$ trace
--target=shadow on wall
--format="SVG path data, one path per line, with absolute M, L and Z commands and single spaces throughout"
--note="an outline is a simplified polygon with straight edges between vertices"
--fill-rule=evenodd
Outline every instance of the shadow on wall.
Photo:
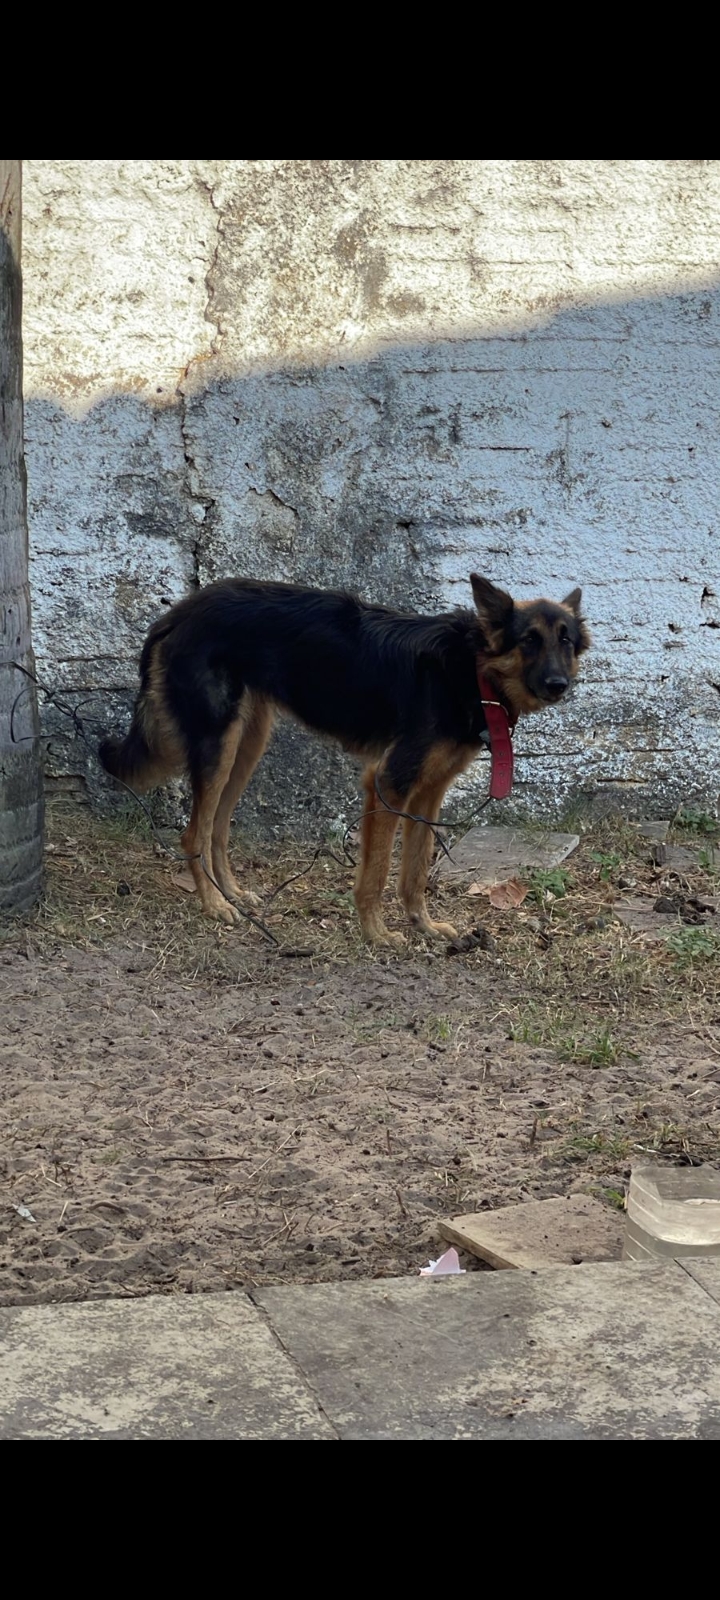
M 432 343 L 397 344 L 362 359 L 236 375 L 210 360 L 173 397 L 111 393 L 78 415 L 49 398 L 26 401 L 35 643 L 41 677 L 77 703 L 94 730 L 125 724 L 135 690 L 138 653 L 149 621 L 188 588 L 232 573 L 349 587 L 369 599 L 423 611 L 469 603 L 468 573 L 477 568 L 522 598 L 544 592 L 556 598 L 580 582 L 595 643 L 572 703 L 520 725 L 515 811 L 551 819 L 580 797 L 592 805 L 661 814 L 685 800 L 715 806 L 720 788 L 720 573 L 717 553 L 720 469 L 720 289 L 714 284 L 682 292 L 566 309 L 501 337 L 478 329 Z M 283 727 L 253 783 L 243 821 L 267 831 L 314 835 L 355 808 L 356 768 L 295 728 Z M 50 774 L 100 792 L 103 781 L 68 723 L 46 707 Z M 483 798 L 486 770 L 482 761 L 465 781 L 466 814 Z

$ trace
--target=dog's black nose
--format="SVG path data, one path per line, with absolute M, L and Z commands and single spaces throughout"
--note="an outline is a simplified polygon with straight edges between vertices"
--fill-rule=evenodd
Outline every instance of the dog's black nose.
M 557 675 L 547 679 L 545 684 L 546 690 L 551 697 L 558 698 L 563 694 L 568 687 L 568 677 Z

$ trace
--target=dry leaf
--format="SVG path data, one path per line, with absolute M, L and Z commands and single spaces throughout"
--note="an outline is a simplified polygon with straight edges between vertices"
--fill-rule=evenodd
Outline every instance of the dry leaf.
M 489 895 L 490 904 L 497 909 L 513 909 L 519 907 L 525 900 L 529 891 L 528 885 L 523 883 L 518 878 L 513 878 L 504 883 L 497 884 L 490 890 Z
M 488 886 L 478 883 L 474 883 L 466 890 L 466 894 L 469 896 L 487 895 L 489 891 Z
M 178 887 L 187 892 L 194 893 L 196 888 L 194 880 L 188 868 L 184 868 L 172 876 L 172 881 Z

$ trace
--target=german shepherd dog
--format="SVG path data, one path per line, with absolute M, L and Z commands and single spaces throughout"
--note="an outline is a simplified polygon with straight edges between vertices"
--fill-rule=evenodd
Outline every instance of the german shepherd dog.
M 355 899 L 364 934 L 372 943 L 403 943 L 402 935 L 389 933 L 380 910 L 400 811 L 436 822 L 447 787 L 479 754 L 487 726 L 478 679 L 482 673 L 511 720 L 559 701 L 566 692 L 590 639 L 580 611 L 581 591 L 575 588 L 560 605 L 544 599 L 520 602 L 475 573 L 470 579 L 476 609 L 425 617 L 368 604 L 347 593 L 312 590 L 289 584 L 238 579 L 217 582 L 181 600 L 151 626 L 140 659 L 141 686 L 127 738 L 103 740 L 98 755 L 107 772 L 135 788 L 146 789 L 189 771 L 193 797 L 191 818 L 182 839 L 204 914 L 228 923 L 239 920 L 233 901 L 242 904 L 243 894 L 232 872 L 227 851 L 232 813 L 267 746 L 276 712 L 285 712 L 364 758 L 365 801 Z M 454 938 L 454 928 L 429 918 L 424 897 L 433 848 L 432 828 L 405 817 L 398 894 L 412 925 L 429 937 Z

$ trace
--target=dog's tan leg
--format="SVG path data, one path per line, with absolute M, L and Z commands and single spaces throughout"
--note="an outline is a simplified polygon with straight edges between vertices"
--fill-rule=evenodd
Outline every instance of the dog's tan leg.
M 393 844 L 398 825 L 399 818 L 383 807 L 375 792 L 375 774 L 378 768 L 374 765 L 367 768 L 363 776 L 363 785 L 365 792 L 365 806 L 361 828 L 361 857 L 355 882 L 355 900 L 364 935 L 371 943 L 401 945 L 405 942 L 402 935 L 390 932 L 385 925 L 381 911 L 381 898 L 388 878 Z M 385 799 L 392 805 L 403 809 L 403 801 L 392 791 L 384 791 Z
M 274 710 L 267 701 L 256 699 L 251 704 L 245 728 L 240 737 L 233 766 L 220 799 L 215 816 L 212 839 L 212 856 L 214 875 L 218 884 L 226 895 L 252 905 L 258 903 L 258 897 L 248 891 L 243 891 L 234 876 L 228 857 L 228 839 L 233 812 L 268 744 L 274 720 Z
M 213 829 L 216 811 L 234 764 L 240 740 L 246 727 L 246 714 L 243 709 L 221 738 L 206 769 L 192 773 L 193 804 L 190 822 L 182 837 L 182 847 L 189 860 L 189 864 L 204 914 L 230 924 L 240 921 L 239 914 L 212 881 L 214 876 L 212 850 Z
M 456 930 L 450 923 L 432 921 L 428 913 L 425 898 L 428 873 L 433 852 L 434 836 L 432 829 L 424 823 L 405 820 L 403 824 L 403 845 L 398 892 L 411 924 L 427 936 L 444 939 L 456 937 Z M 472 760 L 473 751 L 458 751 L 457 746 L 437 748 L 430 752 L 418 781 L 403 809 L 426 818 L 433 824 L 437 821 L 445 793 L 451 782 Z

